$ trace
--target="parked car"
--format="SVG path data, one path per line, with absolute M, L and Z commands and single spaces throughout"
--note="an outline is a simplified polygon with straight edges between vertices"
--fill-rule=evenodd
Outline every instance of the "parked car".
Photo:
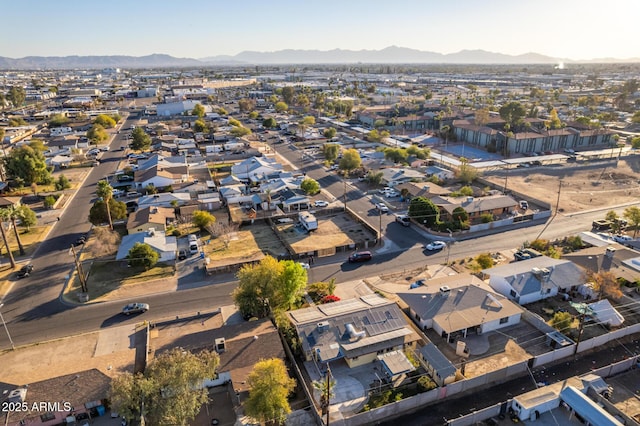
M 406 227 L 410 226 L 410 219 L 408 215 L 397 215 L 395 219 L 395 221 Z
M 424 246 L 425 249 L 429 251 L 435 251 L 440 250 L 446 247 L 446 243 L 442 241 L 432 241 L 432 242 Z
M 303 269 L 308 270 L 310 269 L 310 265 L 308 263 L 302 262 L 298 262 L 299 265 L 301 265 Z
M 628 235 L 624 235 L 618 234 L 613 237 L 613 240 L 623 245 L 629 243 L 630 241 L 634 241 L 632 237 Z
M 394 190 L 386 192 L 385 193 L 385 197 L 388 198 L 392 198 L 399 197 L 400 195 L 400 193 Z
M 420 279 L 414 282 L 410 285 L 410 289 L 413 289 L 426 285 L 426 280 L 422 279 Z
M 145 303 L 130 303 L 123 307 L 122 312 L 123 314 L 128 316 L 129 315 L 133 314 L 144 313 L 149 310 L 149 305 Z
M 384 204 L 383 203 L 379 203 L 375 205 L 377 210 L 378 210 L 383 213 L 387 213 L 389 211 L 388 207 Z
M 326 207 L 330 204 L 326 201 L 322 200 L 318 200 L 314 202 L 314 206 L 317 207 Z
M 17 278 L 19 279 L 27 277 L 31 274 L 34 268 L 32 264 L 27 264 L 22 267 L 16 274 Z
M 348 261 L 349 263 L 353 263 L 364 262 L 372 259 L 372 255 L 371 252 L 367 251 L 363 251 L 361 252 L 356 252 L 349 256 Z
M 178 260 L 183 260 L 187 258 L 187 250 L 184 249 L 180 249 L 178 253 Z

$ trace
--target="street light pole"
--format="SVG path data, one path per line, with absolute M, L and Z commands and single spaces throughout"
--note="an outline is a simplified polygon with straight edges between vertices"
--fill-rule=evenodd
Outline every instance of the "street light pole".
M 13 351 L 14 349 L 15 351 L 15 346 L 10 334 L 7 326 L 3 316 L 1 312 L 0 313 L 0 319 L 4 327 L 9 340 Z M 2 302 L 0 305 L 0 310 L 4 305 Z
M 452 242 L 452 232 L 449 228 L 445 229 L 449 232 L 449 240 L 447 244 L 447 251 L 446 264 L 449 265 L 450 249 Z

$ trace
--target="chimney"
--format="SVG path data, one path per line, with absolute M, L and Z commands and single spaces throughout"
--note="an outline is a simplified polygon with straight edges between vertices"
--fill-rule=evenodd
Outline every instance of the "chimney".
M 450 292 L 450 287 L 445 285 L 446 286 L 442 286 L 439 288 L 439 292 L 442 297 L 447 297 Z
M 613 247 L 607 247 L 605 251 L 605 257 L 610 258 L 608 259 L 613 259 L 616 249 Z

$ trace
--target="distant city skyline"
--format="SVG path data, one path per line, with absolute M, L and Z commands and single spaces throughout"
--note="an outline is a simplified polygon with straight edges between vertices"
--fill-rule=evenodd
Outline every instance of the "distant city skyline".
M 553 57 L 574 60 L 589 60 L 599 58 L 640 58 L 640 45 L 637 41 L 636 21 L 640 15 L 640 3 L 635 0 L 544 0 L 534 1 L 492 0 L 453 0 L 444 2 L 423 0 L 399 0 L 392 2 L 376 0 L 324 1 L 287 0 L 230 2 L 211 0 L 192 0 L 183 4 L 167 0 L 113 0 L 106 2 L 75 0 L 25 0 L 8 3 L 3 7 L 2 32 L 0 39 L 0 56 L 19 58 L 27 56 L 116 55 L 144 56 L 157 53 L 183 58 L 202 58 L 221 55 L 235 55 L 244 51 L 268 52 L 286 49 L 344 50 L 380 50 L 392 45 L 445 54 L 478 49 L 512 55 L 533 52 Z

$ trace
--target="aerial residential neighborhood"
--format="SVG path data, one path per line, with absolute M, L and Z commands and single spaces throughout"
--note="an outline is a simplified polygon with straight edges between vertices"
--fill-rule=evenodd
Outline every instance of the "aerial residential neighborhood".
M 388 52 L 385 61 L 333 59 L 310 61 L 300 50 L 298 66 L 265 49 L 264 55 L 201 59 L 163 55 L 0 58 L 0 219 L 0 420 L 6 425 L 191 425 L 308 424 L 506 425 L 511 423 L 617 425 L 640 425 L 640 180 L 640 69 L 637 61 L 556 63 L 541 55 L 533 60 L 495 56 L 429 60 L 415 52 Z M 315 52 L 318 58 L 332 58 L 328 52 Z

